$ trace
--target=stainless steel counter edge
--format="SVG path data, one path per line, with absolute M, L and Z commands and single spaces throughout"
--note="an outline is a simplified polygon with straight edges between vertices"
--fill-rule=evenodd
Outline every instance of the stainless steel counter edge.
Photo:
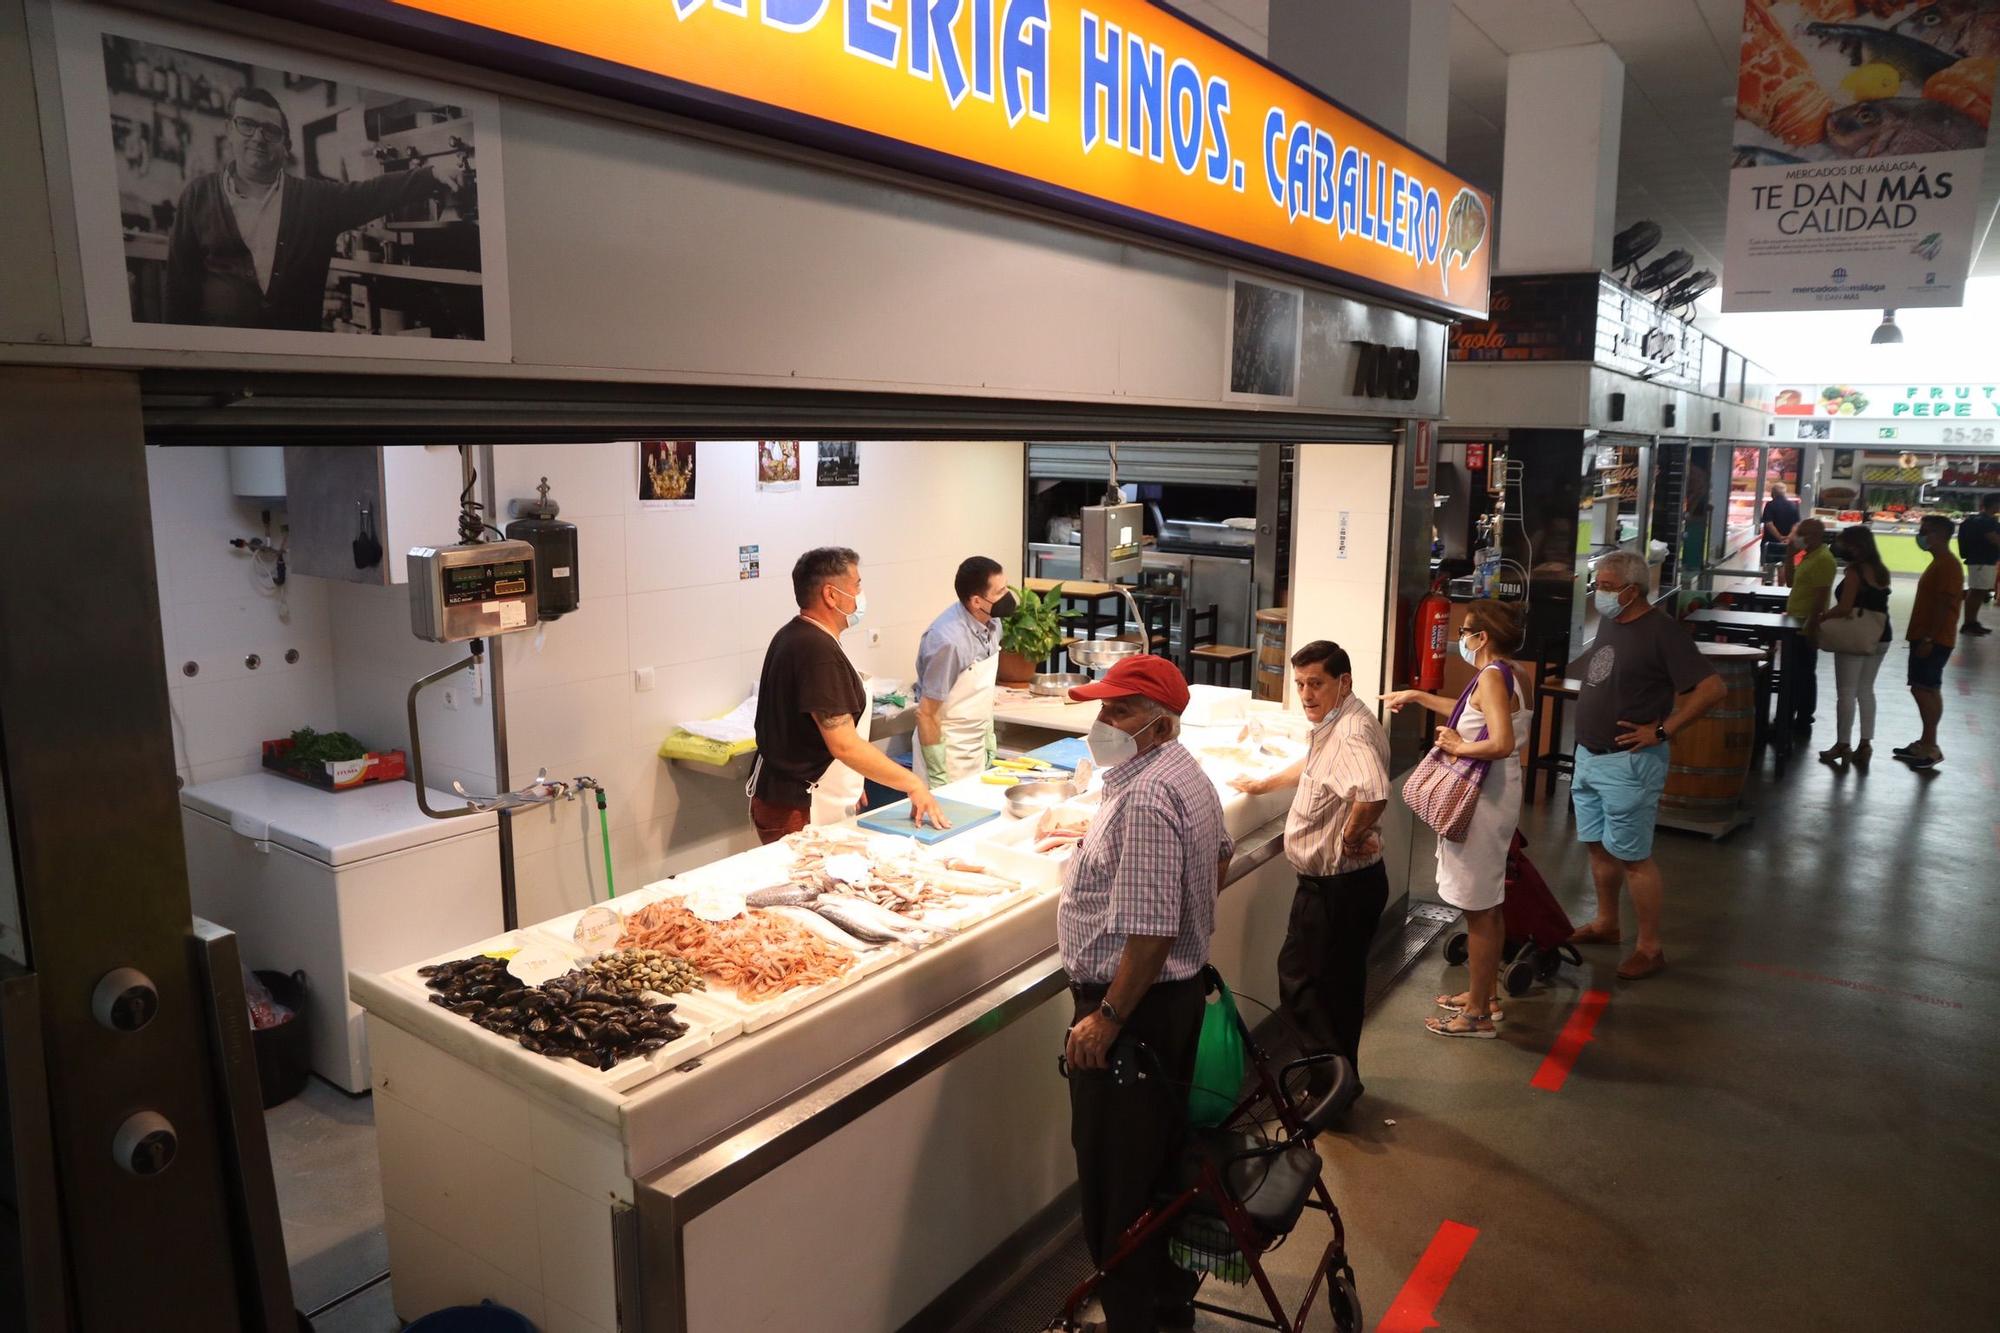
M 757 1114 L 637 1182 L 643 1212 L 664 1201 L 673 1226 L 679 1227 L 888 1100 L 970 1048 L 990 1038 L 1061 991 L 1067 983 L 1053 947 L 1044 954 L 887 1041 L 812 1084 L 792 1098 Z M 1239 840 L 1224 886 L 1254 873 L 1282 853 L 1285 819 L 1279 816 Z

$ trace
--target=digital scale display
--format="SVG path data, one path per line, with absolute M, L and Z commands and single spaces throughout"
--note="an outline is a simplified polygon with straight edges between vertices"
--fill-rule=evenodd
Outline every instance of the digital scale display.
M 531 563 L 517 560 L 480 564 L 453 566 L 444 571 L 446 605 L 454 606 L 522 596 L 530 591 L 532 580 Z

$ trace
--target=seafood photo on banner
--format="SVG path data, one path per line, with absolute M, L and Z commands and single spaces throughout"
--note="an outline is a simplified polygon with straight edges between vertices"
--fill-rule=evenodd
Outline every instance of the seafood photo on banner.
M 1982 149 L 1989 130 L 1996 72 L 2000 72 L 2000 0 L 1745 0 L 1733 164 L 1738 168 Z

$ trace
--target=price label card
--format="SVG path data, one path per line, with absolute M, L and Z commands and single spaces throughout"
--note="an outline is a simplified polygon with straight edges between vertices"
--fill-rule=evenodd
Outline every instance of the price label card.
M 601 953 L 613 950 L 623 930 L 622 918 L 613 910 L 604 906 L 596 906 L 587 910 L 580 916 L 572 936 L 578 945 L 593 953 Z
M 526 985 L 535 986 L 568 972 L 575 963 L 572 959 L 552 946 L 531 943 L 520 948 L 507 963 L 508 972 Z

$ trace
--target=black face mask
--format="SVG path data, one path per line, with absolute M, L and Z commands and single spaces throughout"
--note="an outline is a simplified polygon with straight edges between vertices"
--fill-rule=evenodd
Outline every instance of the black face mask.
M 1012 616 L 1018 608 L 1019 602 L 1013 591 L 1009 589 L 1001 598 L 991 604 L 990 614 L 997 619 L 1004 620 Z

